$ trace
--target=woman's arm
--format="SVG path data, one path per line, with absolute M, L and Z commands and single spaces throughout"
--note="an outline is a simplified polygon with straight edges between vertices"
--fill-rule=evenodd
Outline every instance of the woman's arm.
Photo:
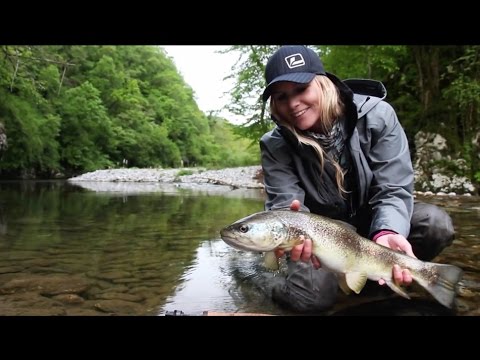
M 292 159 L 290 153 L 292 150 L 280 135 L 275 130 L 264 135 L 260 140 L 261 160 L 263 170 L 265 190 L 267 195 L 267 199 L 265 205 L 265 209 L 269 210 L 290 208 L 293 200 L 300 200 L 300 210 L 305 211 L 310 211 L 304 204 L 305 194 L 304 190 L 300 187 L 298 177 L 294 168 Z
M 371 138 L 371 145 L 368 155 L 369 165 L 373 174 L 373 178 L 369 191 L 370 197 L 369 202 L 372 208 L 372 221 L 370 229 L 370 238 L 377 232 L 381 230 L 390 230 L 407 237 L 410 230 L 410 221 L 413 210 L 413 185 L 414 175 L 407 138 L 393 108 L 385 102 L 381 102 L 366 116 Z

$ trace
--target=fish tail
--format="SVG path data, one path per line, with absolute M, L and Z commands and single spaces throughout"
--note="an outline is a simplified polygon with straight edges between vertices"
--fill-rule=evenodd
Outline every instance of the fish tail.
M 463 271 L 458 267 L 453 265 L 430 263 L 429 272 L 434 272 L 433 281 L 428 281 L 428 279 L 417 280 L 433 297 L 443 305 L 449 308 L 452 308 L 454 304 L 454 300 L 456 293 L 456 286 L 462 277 Z

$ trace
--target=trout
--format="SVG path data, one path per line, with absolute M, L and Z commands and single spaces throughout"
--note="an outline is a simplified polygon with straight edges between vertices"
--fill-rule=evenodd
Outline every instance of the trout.
M 399 286 L 394 282 L 392 271 L 393 265 L 397 264 L 403 269 L 409 269 L 414 280 L 425 289 L 440 303 L 446 307 L 453 308 L 454 302 L 456 285 L 460 281 L 463 272 L 458 266 L 421 261 L 398 251 L 387 248 L 359 235 L 345 224 L 341 222 L 308 212 L 285 210 L 273 210 L 255 213 L 239 220 L 221 230 L 221 237 L 226 243 L 235 248 L 248 251 L 271 252 L 277 249 L 290 250 L 295 246 L 302 243 L 304 238 L 310 238 L 312 242 L 312 252 L 320 261 L 322 268 L 336 273 L 339 279 L 339 286 L 346 293 L 352 291 L 359 294 L 368 279 L 375 281 L 383 279 L 390 288 L 401 296 L 410 299 L 409 295 Z

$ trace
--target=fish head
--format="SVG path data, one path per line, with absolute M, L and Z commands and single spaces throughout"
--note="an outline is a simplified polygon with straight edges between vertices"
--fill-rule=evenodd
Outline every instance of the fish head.
M 251 215 L 239 220 L 224 228 L 220 231 L 221 237 L 225 242 L 231 246 L 242 250 L 251 251 L 268 252 L 280 247 L 281 248 L 285 247 L 289 240 L 288 229 L 279 218 L 269 211 L 265 211 Z

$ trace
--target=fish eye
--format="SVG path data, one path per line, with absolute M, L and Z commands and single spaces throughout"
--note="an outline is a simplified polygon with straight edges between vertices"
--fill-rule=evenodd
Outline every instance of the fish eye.
M 246 233 L 249 229 L 248 225 L 241 225 L 239 228 L 240 232 L 245 233 Z

